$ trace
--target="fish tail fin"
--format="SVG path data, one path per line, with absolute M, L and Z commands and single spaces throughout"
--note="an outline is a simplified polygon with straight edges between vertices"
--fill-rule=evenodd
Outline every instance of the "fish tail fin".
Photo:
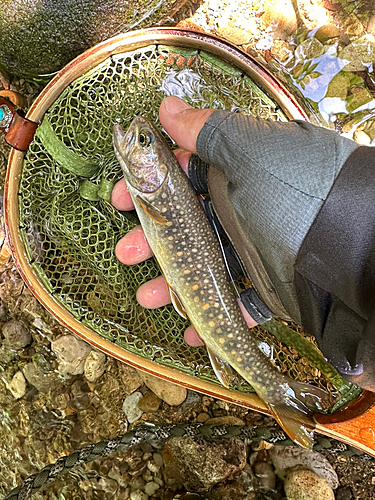
M 279 424 L 294 442 L 306 448 L 312 449 L 313 443 L 313 431 L 315 427 L 315 422 L 313 416 L 314 412 L 323 412 L 328 410 L 334 405 L 334 397 L 327 392 L 312 385 L 290 380 L 285 384 L 285 393 L 282 401 L 274 402 L 266 402 L 273 415 Z

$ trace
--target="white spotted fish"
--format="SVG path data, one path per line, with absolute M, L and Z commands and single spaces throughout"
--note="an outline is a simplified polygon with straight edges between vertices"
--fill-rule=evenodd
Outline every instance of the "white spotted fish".
M 260 398 L 265 402 L 280 425 L 295 442 L 307 447 L 312 447 L 312 436 L 305 424 L 314 427 L 312 416 L 314 411 L 324 411 L 333 404 L 329 394 L 319 388 L 295 381 L 281 374 L 258 348 L 258 342 L 244 320 L 227 276 L 219 245 L 202 207 L 187 177 L 180 167 L 174 155 L 161 135 L 146 118 L 136 117 L 125 134 L 119 125 L 114 126 L 113 142 L 116 155 L 121 166 L 138 215 L 148 241 L 168 283 L 173 304 L 180 313 L 188 317 L 207 347 L 217 371 L 222 359 L 224 370 L 227 364 L 237 371 L 254 389 Z M 228 377 L 223 374 L 220 378 L 224 384 L 228 385 Z

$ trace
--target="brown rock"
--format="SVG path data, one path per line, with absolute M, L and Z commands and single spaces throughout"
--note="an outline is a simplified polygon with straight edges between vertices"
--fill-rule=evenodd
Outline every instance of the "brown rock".
M 284 489 L 287 499 L 288 500 L 335 500 L 334 493 L 332 489 L 326 481 L 310 470 L 299 470 L 289 474 L 284 483 Z
M 146 393 L 138 403 L 138 408 L 144 412 L 150 412 L 152 413 L 158 411 L 159 408 L 162 400 L 151 391 L 147 391 Z
M 298 26 L 296 13 L 291 0 L 265 0 L 264 5 L 264 13 L 262 17 L 262 23 L 265 28 L 270 27 L 275 29 L 275 34 L 280 34 L 282 38 L 288 36 L 295 32 Z
M 340 34 L 340 30 L 335 25 L 331 24 L 327 24 L 320 27 L 319 28 L 315 34 L 315 38 L 318 40 L 322 43 L 323 43 L 331 39 L 339 36 Z
M 138 373 L 143 381 L 151 391 L 168 404 L 172 406 L 177 406 L 181 404 L 186 399 L 187 393 L 186 388 L 177 385 L 146 373 L 139 371 Z
M 118 366 L 121 383 L 125 391 L 128 395 L 132 393 L 138 389 L 142 384 L 142 380 L 139 375 L 136 369 L 124 363 L 118 362 L 117 364 Z
M 2 329 L 2 333 L 5 339 L 4 344 L 7 347 L 14 349 L 19 349 L 25 347 L 31 343 L 32 337 L 29 331 L 22 323 L 17 320 L 13 319 L 3 324 Z
M 191 438 L 172 438 L 166 444 L 163 449 L 163 455 L 165 466 L 165 476 L 173 478 L 180 482 L 188 491 L 203 492 L 209 490 L 216 484 L 228 478 L 243 469 L 246 463 L 246 448 L 243 442 L 238 439 L 208 441 L 204 440 L 197 441 Z

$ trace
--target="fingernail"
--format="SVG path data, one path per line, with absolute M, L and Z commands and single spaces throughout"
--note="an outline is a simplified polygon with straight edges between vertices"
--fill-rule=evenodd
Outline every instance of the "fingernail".
M 166 111 L 170 114 L 177 114 L 187 109 L 192 108 L 186 102 L 181 99 L 177 97 L 171 96 L 172 97 L 168 97 L 164 100 L 164 104 Z

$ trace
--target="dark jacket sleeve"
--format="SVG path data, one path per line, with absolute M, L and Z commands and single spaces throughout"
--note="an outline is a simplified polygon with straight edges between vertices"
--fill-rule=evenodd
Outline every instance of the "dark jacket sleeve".
M 295 281 L 301 314 L 302 324 L 307 331 L 315 336 L 319 346 L 329 361 L 350 381 L 375 392 L 375 330 L 373 321 L 368 321 L 375 308 L 375 150 L 370 147 L 359 147 L 348 158 L 335 181 L 322 207 L 303 242 L 299 252 L 295 266 Z
M 375 226 L 374 222 L 375 190 L 375 152 L 373 148 L 362 147 L 334 132 L 300 121 L 279 123 L 218 111 L 213 113 L 198 137 L 197 151 L 203 160 L 221 170 L 229 180 L 228 196 L 246 233 L 256 246 L 273 284 L 285 308 L 293 319 L 302 325 L 309 334 L 314 335 L 320 348 L 329 361 L 349 380 L 365 388 L 375 391 L 375 332 L 370 317 L 375 308 Z

